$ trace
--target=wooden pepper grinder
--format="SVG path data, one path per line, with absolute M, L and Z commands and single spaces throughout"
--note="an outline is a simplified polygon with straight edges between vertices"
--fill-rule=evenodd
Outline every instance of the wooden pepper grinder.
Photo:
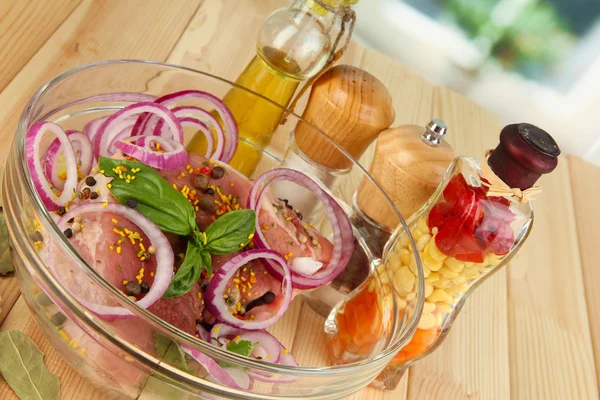
M 290 144 L 282 166 L 299 170 L 314 178 L 318 178 L 331 189 L 339 175 L 348 172 L 352 164 L 348 157 L 323 136 L 315 127 L 348 152 L 353 158 L 358 159 L 379 134 L 393 123 L 395 115 L 390 94 L 382 83 L 369 73 L 358 68 L 346 65 L 340 65 L 332 68 L 315 81 L 306 107 L 302 116 L 304 121 L 299 122 L 290 137 Z M 296 208 L 304 212 L 310 211 L 314 196 L 302 193 L 302 189 L 295 185 L 282 183 L 275 190 L 278 196 L 283 198 L 293 190 Z
M 389 127 L 394 122 L 395 116 L 391 95 L 382 83 L 369 73 L 353 66 L 341 65 L 334 67 L 318 79 L 314 84 L 302 118 L 319 129 L 357 160 L 381 132 Z M 320 134 L 304 122 L 300 122 L 295 131 L 295 141 L 299 149 L 316 163 L 330 169 L 346 169 L 352 167 L 352 162 Z
M 444 122 L 434 118 L 425 128 L 414 125 L 406 125 L 386 130 L 379 137 L 377 141 L 374 159 L 370 168 L 370 173 L 383 188 L 403 217 L 407 219 L 425 204 L 437 188 L 452 161 L 455 157 L 452 147 L 443 139 L 447 132 L 447 128 Z M 381 196 L 380 191 L 369 181 L 364 178 L 357 192 L 358 207 L 371 219 L 391 230 L 399 224 L 399 220 L 385 199 Z

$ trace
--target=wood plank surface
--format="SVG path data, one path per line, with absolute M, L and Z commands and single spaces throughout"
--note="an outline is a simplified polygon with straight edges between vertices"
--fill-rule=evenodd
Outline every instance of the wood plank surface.
M 523 249 L 515 257 L 508 268 L 509 308 L 509 327 L 511 367 L 511 397 L 515 399 L 549 398 L 564 399 L 590 399 L 598 396 L 597 384 L 584 289 L 567 159 L 561 157 L 558 167 L 553 173 L 542 178 L 543 191 L 534 202 L 536 213 L 533 230 Z
M 600 247 L 597 240 L 597 230 L 600 225 L 600 212 L 599 208 L 600 200 L 600 169 L 576 157 L 568 157 L 569 164 L 571 187 L 576 223 L 576 230 L 579 241 L 579 251 L 581 262 L 589 322 L 595 362 L 596 374 L 600 373 L 600 293 L 598 289 L 600 282 Z
M 69 15 L 81 0 L 56 0 L 50 1 L 38 0 L 34 1 L 12 0 L 2 0 L 0 6 L 0 91 L 5 87 L 48 39 L 52 34 Z
M 536 219 L 531 237 L 509 266 L 485 282 L 468 301 L 442 346 L 434 353 L 410 368 L 395 392 L 384 392 L 369 388 L 352 396 L 352 400 L 457 399 L 597 399 L 600 364 L 600 300 L 597 288 L 600 284 L 599 253 L 594 234 L 600 223 L 600 170 L 573 157 L 568 164 L 563 158 L 556 172 L 542 180 L 544 190 L 535 202 Z M 255 52 L 254 42 L 263 19 L 287 0 L 144 0 L 22 1 L 0 0 L 0 108 L 0 142 L 10 142 L 23 106 L 34 91 L 50 78 L 71 67 L 101 59 L 132 58 L 163 60 L 212 73 L 228 79 L 235 79 Z M 396 125 L 409 123 L 423 125 L 432 117 L 439 117 L 449 125 L 448 139 L 458 153 L 478 157 L 484 150 L 495 146 L 500 126 L 496 118 L 472 102 L 448 90 L 434 87 L 416 74 L 385 56 L 352 43 L 341 62 L 356 65 L 375 75 L 391 91 L 396 111 Z M 62 399 L 106 399 L 103 395 L 65 363 L 42 334 L 22 298 L 18 300 L 17 278 L 0 278 L 0 294 L 3 299 L 0 330 L 20 329 L 34 340 L 46 355 L 46 365 L 61 378 Z M 292 350 L 314 344 L 298 332 L 320 322 L 320 317 L 306 304 L 297 300 L 277 334 Z M 12 400 L 17 397 L 0 381 L 0 398 Z M 6 150 L 0 148 L 0 164 L 6 159 Z M 372 153 L 370 148 L 361 161 L 368 163 Z

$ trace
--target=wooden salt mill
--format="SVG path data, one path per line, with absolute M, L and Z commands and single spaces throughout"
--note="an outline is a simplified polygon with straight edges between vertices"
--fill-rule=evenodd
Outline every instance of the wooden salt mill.
M 447 127 L 444 122 L 434 118 L 425 128 L 414 125 L 406 125 L 388 129 L 381 133 L 377 141 L 374 159 L 370 168 L 370 173 L 383 188 L 403 217 L 407 219 L 425 204 L 437 188 L 452 161 L 455 157 L 452 147 L 443 139 L 447 131 Z M 358 207 L 371 219 L 388 229 L 392 230 L 399 224 L 399 220 L 385 199 L 381 196 L 380 191 L 369 181 L 364 178 L 357 192 Z
M 381 132 L 389 127 L 394 122 L 395 116 L 391 95 L 382 83 L 366 71 L 347 65 L 338 65 L 329 70 L 314 83 L 308 102 L 302 117 L 347 151 L 353 158 L 358 159 Z M 299 122 L 294 133 L 295 143 L 300 151 L 315 163 L 329 169 L 342 170 L 350 168 L 353 164 L 347 157 L 310 126 L 303 122 Z
M 382 83 L 369 73 L 358 68 L 346 65 L 340 65 L 334 67 L 320 77 L 313 85 L 306 107 L 302 116 L 304 121 L 300 121 L 291 135 L 289 148 L 285 155 L 282 166 L 299 170 L 311 177 L 317 178 L 332 190 L 338 176 L 348 172 L 352 164 L 348 157 L 323 136 L 315 127 L 348 152 L 353 158 L 358 159 L 379 134 L 393 123 L 395 115 L 390 94 Z M 274 190 L 279 197 L 286 198 L 291 190 L 294 194 L 294 206 L 306 214 L 314 207 L 314 195 L 292 183 L 281 182 Z

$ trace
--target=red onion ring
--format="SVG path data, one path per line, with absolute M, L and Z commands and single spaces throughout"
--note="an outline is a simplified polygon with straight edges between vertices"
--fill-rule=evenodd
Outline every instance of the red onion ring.
M 78 176 L 88 175 L 91 170 L 93 161 L 93 152 L 92 145 L 88 137 L 83 133 L 73 130 L 69 130 L 65 132 L 75 152 L 76 161 L 78 166 Z M 65 182 L 59 177 L 58 170 L 58 161 L 63 150 L 61 142 L 56 138 L 50 145 L 46 151 L 42 163 L 44 169 L 45 175 L 56 189 L 63 190 Z
M 49 211 L 53 211 L 67 204 L 71 199 L 78 182 L 77 163 L 73 147 L 67 135 L 60 126 L 51 122 L 39 122 L 32 125 L 26 135 L 26 153 L 28 166 L 32 177 L 33 182 L 44 204 Z M 41 163 L 42 158 L 41 143 L 47 134 L 54 134 L 62 146 L 67 168 L 67 176 L 62 193 L 58 196 L 53 192 L 49 182 L 44 174 L 44 170 Z
M 120 125 L 129 117 L 142 113 L 150 113 L 155 114 L 166 120 L 166 122 L 170 129 L 173 139 L 182 143 L 183 141 L 183 131 L 181 125 L 177 119 L 166 107 L 156 103 L 144 102 L 140 102 L 126 107 L 120 110 L 108 118 L 99 129 L 94 141 L 95 158 L 102 156 L 111 157 L 109 150 L 110 146 L 114 141 L 115 136 L 119 134 L 123 128 Z M 134 136 L 132 132 L 131 136 Z
M 62 230 L 68 228 L 68 221 L 76 216 L 86 213 L 92 213 L 109 212 L 117 214 L 127 219 L 137 226 L 148 238 L 150 242 L 156 249 L 156 269 L 154 279 L 152 286 L 146 295 L 140 300 L 135 303 L 140 307 L 146 309 L 157 301 L 161 299 L 166 292 L 171 282 L 173 275 L 174 255 L 170 244 L 167 238 L 164 234 L 152 221 L 133 209 L 116 203 L 100 204 L 102 203 L 86 203 L 73 208 L 60 219 L 57 225 Z M 129 316 L 135 315 L 124 307 L 98 305 L 83 300 L 79 300 L 83 305 L 91 311 L 100 316 L 111 318 Z
M 251 389 L 252 385 L 252 381 L 246 372 L 237 368 L 223 368 L 211 358 L 195 348 L 186 344 L 181 344 L 183 350 L 205 368 L 209 375 L 219 383 L 236 389 L 247 390 Z
M 181 102 L 199 100 L 209 103 L 218 113 L 225 126 L 228 137 L 226 141 L 224 153 L 220 161 L 229 162 L 233 157 L 237 148 L 238 138 L 238 128 L 233 115 L 226 105 L 219 99 L 213 95 L 204 91 L 192 90 L 185 90 L 178 92 L 168 94 L 157 99 L 155 103 L 161 104 L 167 107 L 171 107 Z M 150 115 L 146 115 L 142 114 L 134 126 L 132 136 L 150 134 L 158 120 Z
M 178 118 L 182 126 L 190 126 L 195 128 L 203 133 L 207 141 L 207 149 L 205 155 L 206 158 L 213 158 L 218 160 L 220 159 L 211 152 L 213 152 L 214 142 L 212 134 L 208 126 L 201 121 L 197 119 L 189 117 L 182 118 Z M 222 151 L 222 144 L 221 149 Z
M 226 348 L 220 341 L 221 338 L 226 338 L 230 340 L 235 337 L 239 336 L 240 340 L 247 340 L 254 344 L 257 343 L 262 349 L 266 357 L 262 357 L 263 360 L 274 363 L 278 363 L 281 356 L 281 346 L 277 339 L 265 330 L 256 330 L 250 331 L 231 327 L 224 324 L 216 324 L 210 332 L 210 342 L 217 347 Z M 256 356 L 251 358 L 259 359 Z
M 84 126 L 83 133 L 87 135 L 91 142 L 94 143 L 95 136 L 97 135 L 99 129 L 102 125 L 109 117 L 110 116 L 103 116 L 90 121 Z
M 226 162 L 231 160 L 223 160 L 223 154 L 226 141 L 223 129 L 215 117 L 209 112 L 201 108 L 192 106 L 180 106 L 172 109 L 173 114 L 182 121 L 182 117 L 186 119 L 190 117 L 209 125 L 210 128 L 213 129 L 216 135 L 216 148 L 214 154 L 209 156 L 210 153 L 207 150 L 207 157 Z M 157 122 L 156 126 L 154 129 L 154 135 L 160 135 L 161 130 L 164 129 L 164 124 L 162 120 Z M 213 143 L 213 135 L 210 129 L 207 132 L 201 129 L 208 141 L 210 136 L 210 143 Z M 237 140 L 233 145 L 237 150 Z
M 210 340 L 210 334 L 201 324 L 197 324 L 197 330 L 196 328 L 199 337 L 202 341 L 206 341 L 209 342 Z
M 236 328 L 241 328 L 249 330 L 260 330 L 265 329 L 277 322 L 283 315 L 287 309 L 291 301 L 292 297 L 291 273 L 286 261 L 280 254 L 272 250 L 258 250 L 254 249 L 240 253 L 222 266 L 218 270 L 210 280 L 205 295 L 205 300 L 207 307 L 211 314 L 221 321 Z M 223 297 L 228 283 L 235 274 L 237 270 L 249 262 L 256 259 L 271 260 L 281 265 L 282 274 L 282 293 L 284 297 L 283 302 L 275 315 L 268 319 L 263 321 L 257 321 L 241 320 L 230 314 L 227 307 L 224 302 Z
M 325 211 L 329 218 L 333 232 L 334 249 L 331 259 L 325 269 L 308 276 L 292 269 L 292 283 L 295 288 L 304 289 L 309 289 L 325 285 L 335 279 L 346 267 L 352 255 L 354 244 L 354 239 L 352 226 L 342 207 L 316 182 L 302 172 L 286 168 L 277 168 L 269 171 L 257 178 L 250 192 L 248 199 L 248 208 L 255 210 L 257 218 L 257 227 L 254 238 L 255 247 L 266 249 L 270 248 L 262 232 L 258 221 L 260 204 L 267 187 L 275 182 L 285 180 L 293 182 L 311 191 L 323 204 Z M 265 267 L 275 276 L 281 278 L 284 273 L 277 265 L 268 260 L 264 260 Z
M 122 152 L 152 167 L 160 169 L 177 169 L 186 165 L 188 161 L 188 154 L 182 144 L 167 138 L 158 136 L 136 136 L 127 138 L 123 141 L 119 141 L 115 143 L 115 147 Z M 163 147 L 165 151 L 161 152 L 155 150 L 149 145 L 153 142 L 159 143 Z M 131 142 L 143 141 L 144 147 Z

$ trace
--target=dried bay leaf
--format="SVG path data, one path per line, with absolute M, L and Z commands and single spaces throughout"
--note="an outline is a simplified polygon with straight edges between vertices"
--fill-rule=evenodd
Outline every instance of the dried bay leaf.
M 0 332 L 0 373 L 11 388 L 21 400 L 60 400 L 60 383 L 57 377 L 49 372 L 43 361 L 43 354 L 36 344 L 31 339 L 21 332 L 17 331 L 11 331 L 9 332 Z

